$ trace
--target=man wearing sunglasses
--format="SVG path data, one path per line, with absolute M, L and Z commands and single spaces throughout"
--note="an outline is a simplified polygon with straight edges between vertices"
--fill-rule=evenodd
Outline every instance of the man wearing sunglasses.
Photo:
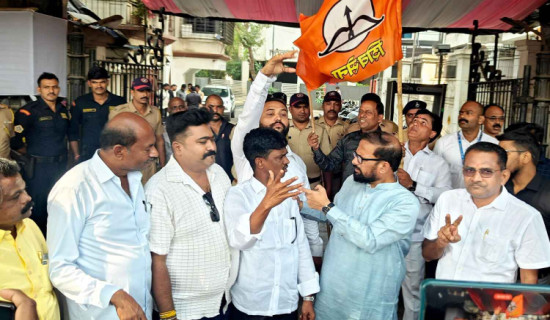
M 232 266 L 232 261 L 237 264 L 238 256 L 230 252 L 225 233 L 223 214 L 225 196 L 231 184 L 223 168 L 215 163 L 216 149 L 213 132 L 210 128 L 211 114 L 202 109 L 194 109 L 170 116 L 167 120 L 167 131 L 172 143 L 173 156 L 165 167 L 152 177 L 145 187 L 146 191 L 147 205 L 151 211 L 151 232 L 149 238 L 150 248 L 152 253 L 153 293 L 161 319 L 195 320 L 200 319 L 225 319 L 224 311 L 230 299 L 229 290 L 236 277 L 236 268 Z
M 238 279 L 231 290 L 233 302 L 230 308 L 230 320 L 256 320 L 260 319 L 297 320 L 298 295 L 304 297 L 301 313 L 303 320 L 313 320 L 315 317 L 313 309 L 313 294 L 319 292 L 319 283 L 306 237 L 298 203 L 292 199 L 300 194 L 299 188 L 302 184 L 293 184 L 298 178 L 294 177 L 281 181 L 289 166 L 287 140 L 272 128 L 257 128 L 249 132 L 244 138 L 244 153 L 254 171 L 252 178 L 230 189 L 225 199 L 226 226 L 229 242 L 232 247 L 241 251 Z
M 231 145 L 234 164 L 238 182 L 241 183 L 252 178 L 254 172 L 244 153 L 243 143 L 245 135 L 257 127 L 270 128 L 276 130 L 286 138 L 289 130 L 289 123 L 287 105 L 287 96 L 280 92 L 268 94 L 268 89 L 275 80 L 277 75 L 283 72 L 295 72 L 295 69 L 284 66 L 283 61 L 294 57 L 295 51 L 277 55 L 270 59 L 258 74 L 251 86 L 244 106 L 234 130 Z M 322 213 L 317 210 L 313 210 L 305 204 L 300 212 L 304 217 L 304 224 L 305 232 L 309 242 L 311 251 L 318 264 L 323 254 L 323 242 L 319 235 L 319 229 L 318 222 L 313 219 L 325 221 Z M 286 178 L 298 176 L 297 183 L 303 183 L 305 187 L 309 189 L 309 184 L 306 167 L 302 159 L 287 146 L 289 163 Z M 301 196 L 301 201 L 305 202 L 305 197 Z
M 492 105 L 488 105 L 484 107 L 484 121 L 483 125 L 484 129 L 484 133 L 493 137 L 495 137 L 501 133 L 503 129 L 505 120 L 505 116 L 504 109 L 498 105 L 494 104 Z
M 235 125 L 231 123 L 224 117 L 225 108 L 223 100 L 219 95 L 212 94 L 207 97 L 204 107 L 212 114 L 212 119 L 210 122 L 210 126 L 214 134 L 217 151 L 216 158 L 216 163 L 221 166 L 229 177 L 231 181 L 235 180 L 231 171 L 233 166 L 233 158 L 231 150 L 231 133 Z
M 403 169 L 399 168 L 397 172 L 399 183 L 413 193 L 418 199 L 420 203 L 420 210 L 412 236 L 412 241 L 410 249 L 405 259 L 407 270 L 402 286 L 404 306 L 404 320 L 417 320 L 420 309 L 420 284 L 424 278 L 425 262 L 422 256 L 422 242 L 424 238 L 422 234 L 422 229 L 426 219 L 441 193 L 451 189 L 451 181 L 449 167 L 445 160 L 440 156 L 431 151 L 428 145 L 438 137 L 442 128 L 441 118 L 426 109 L 416 109 L 414 118 L 408 123 L 408 140 L 404 147 L 405 152 Z
M 321 209 L 333 225 L 332 233 L 327 246 L 321 274 L 321 290 L 316 299 L 315 310 L 318 320 L 353 319 L 385 320 L 397 318 L 397 304 L 400 287 L 405 275 L 405 263 L 404 258 L 409 248 L 411 237 L 419 211 L 418 199 L 398 182 L 394 173 L 400 165 L 402 154 L 402 147 L 398 140 L 390 134 L 374 131 L 363 135 L 353 156 L 354 173 L 344 183 L 333 204 L 329 199 L 324 188 L 318 185 L 315 190 L 300 189 L 306 193 L 308 204 L 314 209 Z
M 436 272 L 436 279 L 467 281 L 478 281 L 504 283 L 515 283 L 519 269 L 521 283 L 536 284 L 538 269 L 550 266 L 550 245 L 541 214 L 532 207 L 512 196 L 504 187 L 511 174 L 506 168 L 507 153 L 501 146 L 488 142 L 479 142 L 469 147 L 466 152 L 463 170 L 465 189 L 458 189 L 445 192 L 440 196 L 424 227 L 423 257 L 428 261 L 439 259 Z

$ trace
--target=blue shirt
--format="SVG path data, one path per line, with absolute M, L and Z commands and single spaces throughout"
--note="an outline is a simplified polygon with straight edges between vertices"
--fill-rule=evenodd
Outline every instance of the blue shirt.
M 141 182 L 141 173 L 137 171 L 128 173 L 128 180 L 131 197 L 122 189 L 120 177 L 116 176 L 96 153 L 91 159 L 74 167 L 57 182 L 48 197 L 48 230 L 47 241 L 50 257 L 49 275 L 53 285 L 65 296 L 70 319 L 118 319 L 114 305 L 110 304 L 110 299 L 115 292 L 121 289 L 133 297 L 145 313 L 148 319 L 152 318 L 151 275 L 151 257 L 148 241 L 150 226 L 149 206 L 145 202 L 144 191 Z
M 354 182 L 352 175 L 344 183 L 340 191 L 335 198 L 335 205 L 326 216 L 334 226 L 326 249 L 320 281 L 321 290 L 315 303 L 316 319 L 321 320 L 348 319 L 381 320 L 398 319 L 396 314 L 399 290 L 405 275 L 405 263 L 404 259 L 408 252 L 412 234 L 419 211 L 419 203 L 416 197 L 398 183 L 382 183 L 373 188 L 368 184 Z

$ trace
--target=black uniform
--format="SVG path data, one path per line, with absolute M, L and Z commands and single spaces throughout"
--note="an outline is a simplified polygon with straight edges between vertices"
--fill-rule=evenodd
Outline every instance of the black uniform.
M 222 167 L 229 177 L 232 182 L 234 179 L 231 171 L 233 164 L 233 157 L 231 149 L 231 145 L 230 136 L 234 125 L 230 123 L 222 117 L 222 124 L 219 131 L 217 136 L 214 132 L 215 137 L 216 149 L 217 149 L 215 158 L 215 162 Z
M 56 106 L 56 112 L 52 111 L 42 98 L 38 96 L 37 101 L 31 102 L 19 109 L 15 114 L 14 125 L 15 136 L 11 140 L 11 148 L 17 150 L 26 147 L 29 164 L 23 168 L 23 177 L 27 185 L 28 192 L 35 203 L 31 217 L 37 224 L 45 235 L 47 219 L 47 197 L 54 184 L 65 173 L 67 162 L 67 142 L 66 138 L 69 125 L 69 116 L 66 106 L 66 100 L 58 99 Z
M 70 110 L 71 117 L 68 135 L 69 141 L 79 141 L 80 155 L 79 163 L 85 161 L 91 158 L 100 145 L 100 134 L 105 124 L 108 120 L 108 116 L 110 108 L 127 103 L 123 97 L 109 93 L 106 101 L 101 105 L 94 100 L 92 92 L 79 97 L 74 101 Z

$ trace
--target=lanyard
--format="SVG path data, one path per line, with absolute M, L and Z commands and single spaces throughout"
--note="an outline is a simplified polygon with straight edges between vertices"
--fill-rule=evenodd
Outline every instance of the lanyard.
M 464 162 L 465 156 L 462 145 L 462 141 L 461 139 L 460 132 L 457 132 L 457 136 L 458 140 L 459 148 L 461 155 L 462 162 Z M 476 143 L 481 141 L 483 134 L 481 131 L 479 138 L 477 139 Z

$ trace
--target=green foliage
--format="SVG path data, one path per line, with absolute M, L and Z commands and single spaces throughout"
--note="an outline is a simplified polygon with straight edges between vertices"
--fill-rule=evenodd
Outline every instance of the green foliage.
M 197 72 L 195 76 L 198 77 L 204 77 L 214 79 L 224 79 L 226 74 L 226 72 L 225 71 L 215 70 L 201 70 Z
M 228 61 L 226 64 L 226 72 L 235 80 L 241 80 L 241 61 L 239 60 L 231 60 L 233 61 Z

